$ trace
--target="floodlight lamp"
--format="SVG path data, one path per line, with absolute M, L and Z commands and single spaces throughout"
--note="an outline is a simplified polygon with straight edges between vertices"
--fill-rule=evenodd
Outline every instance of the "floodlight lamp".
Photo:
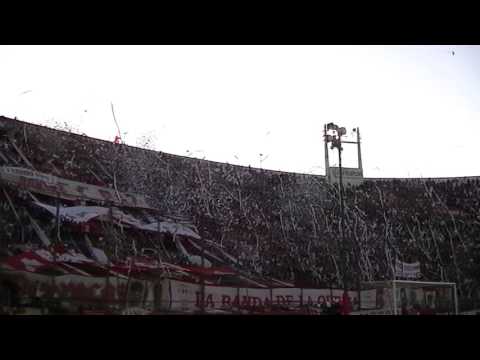
M 328 124 L 327 125 L 327 130 L 335 130 L 339 127 L 337 126 L 333 123 L 333 122 Z
M 339 136 L 345 135 L 346 133 L 346 128 L 344 127 L 342 127 L 338 129 L 338 132 Z

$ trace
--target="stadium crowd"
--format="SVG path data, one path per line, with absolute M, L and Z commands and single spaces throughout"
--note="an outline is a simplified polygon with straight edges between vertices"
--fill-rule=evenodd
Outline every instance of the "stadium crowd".
M 362 185 L 345 187 L 345 206 L 343 226 L 344 242 L 340 242 L 340 215 L 338 187 L 327 184 L 324 177 L 269 171 L 177 156 L 93 139 L 77 134 L 45 128 L 0 117 L 0 165 L 25 167 L 65 178 L 147 196 L 151 205 L 163 214 L 191 220 L 204 239 L 210 239 L 238 259 L 229 264 L 252 276 L 277 278 L 300 286 L 337 287 L 342 286 L 342 275 L 346 274 L 349 287 L 354 288 L 362 281 L 392 279 L 395 260 L 421 263 L 422 278 L 431 281 L 452 281 L 457 283 L 461 301 L 478 301 L 480 285 L 480 222 L 479 208 L 480 194 L 479 180 L 475 178 L 366 180 Z M 51 235 L 55 226 L 53 219 L 31 204 L 28 194 L 4 186 L 0 194 L 0 238 L 2 249 L 11 248 L 14 243 L 35 243 L 35 233 L 28 218 L 32 215 Z M 131 251 L 130 237 L 135 237 L 142 247 L 160 248 L 159 242 L 152 234 L 124 231 L 111 227 L 106 231 L 92 232 L 93 241 L 110 256 L 117 252 L 102 234 L 114 231 L 125 244 L 121 250 L 124 257 Z M 173 248 L 162 250 L 170 261 L 184 263 L 188 261 Z M 74 247 L 81 232 L 64 231 L 62 240 Z M 15 200 L 16 213 L 12 210 L 8 197 Z M 144 212 L 135 216 L 150 216 Z

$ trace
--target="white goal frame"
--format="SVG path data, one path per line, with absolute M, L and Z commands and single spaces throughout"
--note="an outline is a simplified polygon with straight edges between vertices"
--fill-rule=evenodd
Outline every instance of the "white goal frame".
M 455 315 L 459 315 L 458 308 L 458 300 L 456 283 L 450 282 L 434 282 L 422 281 L 400 280 L 387 280 L 383 281 L 379 281 L 367 282 L 362 283 L 362 288 L 367 289 L 378 288 L 391 289 L 392 311 L 391 313 L 394 315 L 399 315 L 397 306 L 400 300 L 397 297 L 397 288 L 404 286 L 405 287 L 420 287 L 418 288 L 427 287 L 440 287 L 451 288 L 453 292 L 453 305 L 454 307 L 453 312 Z M 364 311 L 360 311 L 361 314 Z

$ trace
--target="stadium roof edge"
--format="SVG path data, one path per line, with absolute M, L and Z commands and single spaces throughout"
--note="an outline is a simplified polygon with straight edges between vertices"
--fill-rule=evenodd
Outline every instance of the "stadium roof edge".
M 196 160 L 202 162 L 206 162 L 223 165 L 229 165 L 245 169 L 248 169 L 260 172 L 268 172 L 272 173 L 305 176 L 317 178 L 323 180 L 327 179 L 325 175 L 310 174 L 304 173 L 283 171 L 270 169 L 251 167 L 252 166 L 239 165 L 210 160 L 202 159 L 159 151 L 147 149 L 127 144 L 118 144 L 118 145 L 149 152 L 159 153 L 180 158 Z M 377 178 L 373 177 L 365 177 L 364 181 L 389 181 L 398 180 L 421 181 L 440 181 L 457 180 L 480 179 L 480 175 L 476 175 L 474 176 L 430 177 L 410 178 L 381 177 Z M 30 123 L 26 121 L 15 119 L 0 115 L 0 120 L 13 121 L 25 125 L 46 129 L 50 131 L 57 131 L 69 135 L 110 144 L 113 144 L 113 141 L 110 141 L 59 129 L 52 128 L 45 125 Z
M 311 176 L 319 178 L 325 179 L 325 175 L 308 174 L 306 173 L 292 172 L 276 170 L 271 169 L 259 168 L 249 166 L 232 164 L 228 163 L 211 160 L 202 159 L 175 154 L 170 153 L 163 151 L 159 151 L 147 149 L 132 145 L 126 144 L 116 144 L 121 146 L 125 146 L 129 148 L 150 152 L 160 153 L 176 157 L 187 159 L 197 160 L 198 161 L 224 165 L 229 165 L 246 169 L 256 170 L 260 172 L 269 172 L 273 173 L 286 174 L 306 176 Z M 92 140 L 110 144 L 113 144 L 113 141 L 110 141 L 76 133 L 59 129 L 52 128 L 45 125 L 30 123 L 29 122 L 10 118 L 0 115 L 0 120 L 4 119 L 9 121 L 13 121 L 18 123 L 35 127 L 40 128 L 46 129 L 50 131 L 56 131 L 82 138 L 86 138 Z

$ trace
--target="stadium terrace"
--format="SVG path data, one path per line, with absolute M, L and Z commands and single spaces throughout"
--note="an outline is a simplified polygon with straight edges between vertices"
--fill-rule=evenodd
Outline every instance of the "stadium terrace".
M 480 255 L 479 178 L 405 179 L 365 179 L 361 184 L 346 186 L 343 228 L 345 245 L 339 248 L 339 212 L 338 189 L 323 176 L 270 171 L 185 157 L 143 149 L 31 124 L 0 116 L 0 311 L 4 314 L 144 314 L 195 313 L 288 314 L 450 314 L 479 308 Z M 342 280 L 347 281 L 348 289 L 344 290 Z

